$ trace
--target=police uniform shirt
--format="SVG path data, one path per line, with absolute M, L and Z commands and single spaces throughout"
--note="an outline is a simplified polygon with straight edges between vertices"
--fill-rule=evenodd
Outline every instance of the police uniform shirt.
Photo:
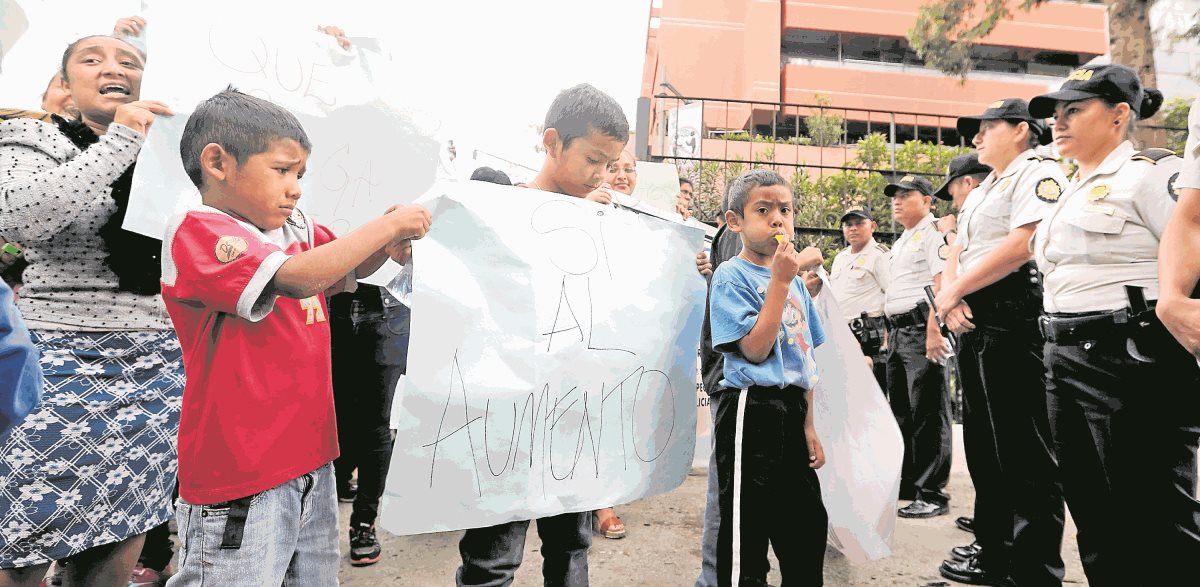
M 1072 178 L 1059 202 L 1039 225 L 1034 242 L 1035 259 L 1044 276 L 1043 310 L 1052 313 L 1073 313 L 1115 310 L 1129 306 L 1123 285 L 1144 286 L 1147 299 L 1158 299 L 1157 261 L 1159 241 L 1175 204 L 1170 184 L 1180 170 L 1181 160 L 1173 154 L 1156 160 L 1136 151 L 1127 140 L 1117 147 L 1088 178 Z
M 975 189 L 970 193 L 959 216 L 957 244 L 963 247 L 958 258 L 958 274 L 961 275 L 975 267 L 1016 228 L 1042 220 L 1059 197 L 1067 183 L 1066 177 L 1055 161 L 1038 157 L 1032 149 L 1021 154 L 1001 173 L 993 172 Z
M 1173 189 L 1185 188 L 1200 189 L 1200 96 L 1193 102 L 1188 119 L 1188 133 L 1182 166 L 1178 178 L 1174 181 Z
M 830 283 L 847 322 L 860 317 L 863 311 L 870 316 L 879 316 L 883 314 L 885 292 L 890 281 L 890 252 L 871 238 L 859 253 L 853 253 L 849 246 L 837 254 L 833 260 L 830 277 Z
M 933 284 L 933 277 L 941 273 L 944 267 L 948 248 L 941 233 L 937 230 L 934 217 L 931 212 L 912 229 L 906 229 L 892 247 L 890 268 L 891 280 L 886 290 L 885 305 L 885 314 L 890 315 L 901 314 L 912 309 L 925 299 L 924 287 Z

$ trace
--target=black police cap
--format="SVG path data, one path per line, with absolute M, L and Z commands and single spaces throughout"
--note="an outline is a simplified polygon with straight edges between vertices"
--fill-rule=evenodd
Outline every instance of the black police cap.
M 955 180 L 965 176 L 991 172 L 992 168 L 979 162 L 977 153 L 972 152 L 967 154 L 957 156 L 950 162 L 947 177 L 945 181 L 933 195 L 941 200 L 951 201 L 952 198 L 948 190 L 949 185 Z
M 899 191 L 908 191 L 915 190 L 925 195 L 932 196 L 934 191 L 930 182 L 922 177 L 910 175 L 905 175 L 897 182 L 888 184 L 884 189 L 884 192 L 887 197 L 895 197 Z
M 1094 98 L 1102 98 L 1113 104 L 1125 102 L 1143 119 L 1151 117 L 1157 112 L 1163 101 L 1162 93 L 1154 89 L 1143 89 L 1141 81 L 1134 70 L 1124 65 L 1110 64 L 1089 66 L 1075 70 L 1067 78 L 1058 91 L 1038 96 L 1031 100 L 1029 110 L 1035 116 L 1048 117 L 1053 116 L 1056 105 L 1060 102 L 1071 102 Z
M 986 120 L 1004 120 L 1012 122 L 1026 121 L 1032 130 L 1038 137 L 1040 144 L 1045 145 L 1050 143 L 1052 139 L 1048 126 L 1041 120 L 1031 115 L 1029 105 L 1025 100 L 1018 98 L 1008 98 L 991 103 L 981 115 L 973 117 L 962 117 L 957 120 L 956 127 L 962 137 L 968 142 L 977 134 L 982 122 Z
M 845 223 L 850 217 L 856 217 L 868 220 L 873 220 L 869 209 L 863 206 L 852 206 L 845 211 L 840 220 L 840 223 Z

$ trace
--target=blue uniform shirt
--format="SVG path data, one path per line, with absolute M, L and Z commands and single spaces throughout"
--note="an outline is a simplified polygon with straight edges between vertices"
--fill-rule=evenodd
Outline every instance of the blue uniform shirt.
M 799 276 L 793 279 L 784 309 L 780 328 L 773 350 L 763 362 L 757 364 L 747 361 L 738 350 L 737 342 L 751 331 L 758 318 L 771 277 L 770 268 L 756 265 L 739 256 L 719 266 L 713 276 L 709 300 L 713 348 L 724 355 L 724 376 L 721 387 L 740 389 L 754 385 L 782 387 L 793 386 L 812 389 L 818 378 L 813 349 L 825 342 L 825 336 L 810 296 Z

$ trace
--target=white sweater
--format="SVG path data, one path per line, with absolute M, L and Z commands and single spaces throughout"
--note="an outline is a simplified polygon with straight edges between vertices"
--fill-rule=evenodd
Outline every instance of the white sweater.
M 109 186 L 135 161 L 145 137 L 121 124 L 112 124 L 98 142 L 82 152 L 55 125 L 32 119 L 15 119 L 0 123 L 0 236 L 22 244 L 29 265 L 24 272 L 18 307 L 30 329 L 99 331 L 166 330 L 173 328 L 159 295 L 146 296 L 118 290 L 118 279 L 104 263 L 107 252 L 98 231 L 116 210 Z

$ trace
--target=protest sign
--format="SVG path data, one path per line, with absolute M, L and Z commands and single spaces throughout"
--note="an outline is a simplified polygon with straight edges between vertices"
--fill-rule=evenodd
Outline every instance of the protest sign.
M 273 28 L 260 22 L 205 21 L 202 16 L 164 11 L 148 15 L 147 50 L 149 56 L 141 97 L 167 102 L 177 116 L 157 119 L 139 157 L 124 228 L 160 239 L 171 214 L 198 203 L 200 194 L 185 173 L 178 148 L 186 120 L 198 103 L 231 85 L 244 92 L 280 104 L 297 116 L 312 142 L 299 208 L 340 235 L 381 214 L 392 204 L 411 202 L 433 184 L 438 164 L 439 143 L 432 138 L 433 124 L 397 107 L 380 89 L 379 80 L 393 64 L 388 53 L 372 38 L 351 38 L 351 49 L 342 50 L 332 38 L 311 28 Z
M 641 214 L 535 190 L 464 181 L 426 204 L 435 218 L 429 235 L 415 243 L 409 369 L 402 392 L 395 397 L 397 433 L 380 524 L 393 533 L 410 534 L 478 527 L 604 507 L 671 490 L 683 482 L 692 463 L 697 413 L 695 405 L 696 358 L 706 285 L 695 269 L 694 257 L 704 241 L 700 230 Z
M 814 425 L 823 446 L 827 463 L 818 472 L 824 502 L 829 516 L 830 540 L 851 562 L 864 562 L 889 556 L 896 522 L 896 506 L 903 455 L 903 440 L 890 407 L 871 371 L 865 364 L 859 344 L 847 325 L 827 279 L 822 292 L 815 300 L 815 306 L 826 334 L 826 342 L 817 348 L 814 353 L 820 370 L 820 379 L 814 391 Z

